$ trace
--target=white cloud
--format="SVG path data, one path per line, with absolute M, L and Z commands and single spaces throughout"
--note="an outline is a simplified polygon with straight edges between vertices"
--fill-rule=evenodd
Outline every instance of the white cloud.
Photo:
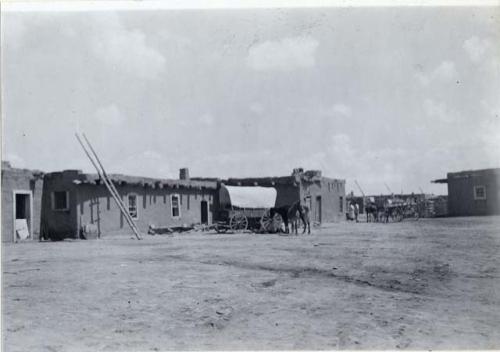
M 315 66 L 315 60 L 316 50 L 319 44 L 317 40 L 308 36 L 303 36 L 299 37 L 285 38 L 278 41 L 267 41 L 253 45 L 249 50 L 247 61 L 247 65 L 253 69 L 259 71 L 271 70 L 288 71 L 298 68 L 309 68 Z
M 376 148 L 364 150 L 360 148 L 356 139 L 346 134 L 340 133 L 331 136 L 329 142 L 323 152 L 307 156 L 301 160 L 301 164 L 307 168 L 321 168 L 325 174 L 336 177 L 346 178 L 349 183 L 347 193 L 351 190 L 358 191 L 355 185 L 352 181 L 357 179 L 367 194 L 373 194 L 375 189 L 384 189 L 384 182 L 391 186 L 394 192 L 399 192 L 402 187 L 407 187 L 408 178 L 406 174 L 410 169 L 413 173 L 416 164 L 415 161 L 422 152 L 416 150 L 412 151 L 397 147 L 376 149 Z
M 208 113 L 206 113 L 202 115 L 198 119 L 200 123 L 206 126 L 212 126 L 215 120 L 212 114 Z
M 25 168 L 26 166 L 26 162 L 23 158 L 18 155 L 14 153 L 7 153 L 5 159 L 3 160 L 8 161 L 9 161 L 12 167 L 19 168 Z
M 119 125 L 125 121 L 125 118 L 116 105 L 113 104 L 108 106 L 100 108 L 95 112 L 95 117 L 97 121 L 106 125 L 115 126 Z
M 487 39 L 481 39 L 475 36 L 474 36 L 464 41 L 463 47 L 472 62 L 477 63 L 482 62 L 487 52 L 490 48 L 492 46 L 490 41 Z
M 264 107 L 261 103 L 257 102 L 255 102 L 250 105 L 249 109 L 256 114 L 260 115 L 261 114 L 264 112 Z
M 340 103 L 338 103 L 333 106 L 333 110 L 334 112 L 344 116 L 351 116 L 352 114 L 352 109 L 348 106 L 344 104 Z
M 319 106 L 316 108 L 319 115 L 329 117 L 348 117 L 352 116 L 352 108 L 349 106 L 345 104 L 341 103 L 335 103 L 334 105 L 327 107 L 323 106 Z
M 430 73 L 426 74 L 422 72 L 417 73 L 416 76 L 418 80 L 422 85 L 426 86 L 435 81 L 445 82 L 456 79 L 458 76 L 458 72 L 456 68 L 455 63 L 451 61 L 444 61 L 434 69 Z
M 480 123 L 478 127 L 480 131 L 481 141 L 484 145 L 485 153 L 493 163 L 495 165 L 500 165 L 500 155 L 498 152 L 500 149 L 500 105 L 493 105 L 489 104 L 486 100 L 482 100 L 481 103 L 482 109 L 486 112 L 485 119 Z
M 169 160 L 166 156 L 155 150 L 144 150 L 141 152 L 117 161 L 109 166 L 113 173 L 124 173 L 132 175 L 165 178 L 176 178 L 177 174 L 176 170 L 172 168 L 172 160 Z
M 480 101 L 480 104 L 481 106 L 487 114 L 491 116 L 491 117 L 500 118 L 500 104 L 495 106 L 489 103 L 484 99 Z
M 153 150 L 146 150 L 141 154 L 144 158 L 152 160 L 160 160 L 162 159 L 162 155 L 158 152 Z
M 91 49 L 94 54 L 113 68 L 118 68 L 130 74 L 149 79 L 154 78 L 165 69 L 165 59 L 161 53 L 146 43 L 146 36 L 141 30 L 130 30 L 124 27 L 117 16 L 113 17 L 106 17 L 105 21 L 96 20 L 96 32 L 91 41 Z
M 430 117 L 436 118 L 441 121 L 447 123 L 452 122 L 457 119 L 456 113 L 452 111 L 448 108 L 444 102 L 436 102 L 431 99 L 425 99 L 423 105 L 423 109 L 426 114 Z

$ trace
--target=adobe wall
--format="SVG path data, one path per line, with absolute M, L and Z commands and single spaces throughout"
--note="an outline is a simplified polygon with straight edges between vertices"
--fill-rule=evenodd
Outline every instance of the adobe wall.
M 460 176 L 452 173 L 448 175 L 448 210 L 450 216 L 460 216 L 489 215 L 500 214 L 500 178 L 499 173 L 489 172 L 483 173 L 476 173 L 472 176 Z M 486 199 L 474 199 L 474 186 L 485 186 L 486 190 Z
M 208 201 L 208 222 L 213 223 L 213 212 L 214 190 L 205 189 L 177 188 L 154 188 L 137 185 L 115 185 L 125 206 L 128 207 L 128 194 L 135 194 L 137 198 L 138 218 L 135 223 L 141 233 L 147 233 L 150 224 L 159 227 L 170 227 L 197 224 L 201 222 L 201 201 Z M 78 200 L 76 209 L 79 229 L 86 224 L 92 224 L 96 226 L 101 237 L 121 235 L 128 236 L 133 233 L 115 201 L 104 185 L 82 184 L 77 186 L 78 190 L 77 194 Z M 171 195 L 180 195 L 180 217 L 172 218 Z
M 33 223 L 29 225 L 31 230 L 30 233 L 32 240 L 38 240 L 40 234 L 41 202 L 43 186 L 43 180 L 40 172 L 31 170 L 24 169 L 10 168 L 7 163 L 2 163 L 1 181 L 2 187 L 2 242 L 15 242 L 14 227 L 14 218 L 15 216 L 13 207 L 14 205 L 14 190 L 23 191 L 32 191 L 33 202 L 31 211 L 32 215 Z
M 346 200 L 345 189 L 345 181 L 322 177 L 320 181 L 312 182 L 306 182 L 302 181 L 301 194 L 302 202 L 306 197 L 310 197 L 310 217 L 311 221 L 318 221 L 319 219 L 323 222 L 338 222 L 345 219 Z M 321 209 L 318 209 L 317 197 L 321 197 Z
M 81 174 L 79 170 L 66 170 L 61 172 L 56 172 L 45 174 L 42 201 L 42 236 L 46 239 L 60 240 L 66 238 L 79 238 L 79 234 L 77 230 L 77 214 L 76 209 L 77 201 L 76 186 L 72 181 L 78 179 Z M 69 210 L 52 210 L 52 192 L 58 192 L 65 191 L 69 192 Z
M 290 206 L 294 203 L 300 199 L 300 189 L 299 185 L 287 184 L 277 184 L 273 187 L 275 187 L 277 191 L 276 203 L 275 207 Z

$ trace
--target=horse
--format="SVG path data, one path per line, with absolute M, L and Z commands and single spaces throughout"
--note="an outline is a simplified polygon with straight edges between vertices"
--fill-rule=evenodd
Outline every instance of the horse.
M 288 218 L 291 223 L 292 227 L 292 233 L 298 234 L 299 218 L 303 224 L 303 235 L 307 230 L 310 235 L 310 217 L 309 215 L 310 211 L 308 206 L 300 204 L 300 201 L 295 201 L 289 209 L 287 214 Z
M 310 235 L 310 230 L 309 209 L 308 207 L 300 204 L 300 201 L 297 201 L 290 206 L 275 207 L 270 209 L 270 217 L 272 218 L 276 213 L 280 215 L 285 225 L 285 233 L 290 233 L 289 224 L 290 222 L 292 226 L 292 233 L 298 234 L 298 223 L 299 217 L 303 224 L 303 232 L 304 234 L 308 228 L 308 232 Z
M 377 222 L 378 220 L 378 207 L 373 203 L 369 203 L 365 206 L 365 210 L 367 221 L 368 222 Z
M 293 233 L 298 234 L 298 222 L 299 218 L 302 219 L 302 210 L 300 206 L 300 201 L 297 201 L 290 206 L 287 211 L 287 217 L 289 221 L 291 224 L 291 231 L 292 235 Z
M 301 205 L 302 211 L 302 215 L 301 219 L 302 219 L 304 226 L 303 233 L 305 233 L 307 227 L 308 234 L 311 234 L 310 225 L 310 210 L 308 206 L 306 205 Z

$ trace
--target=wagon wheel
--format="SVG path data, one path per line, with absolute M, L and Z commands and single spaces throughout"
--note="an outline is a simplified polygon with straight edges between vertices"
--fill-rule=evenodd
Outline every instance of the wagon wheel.
M 266 232 L 271 233 L 278 232 L 282 227 L 283 220 L 280 214 L 276 213 L 275 213 L 273 217 L 270 216 L 270 212 L 268 209 L 262 216 L 260 221 L 261 225 L 261 229 L 265 231 Z
M 234 214 L 230 219 L 229 225 L 231 230 L 236 231 L 242 230 L 246 230 L 248 226 L 248 220 L 246 216 L 242 214 Z

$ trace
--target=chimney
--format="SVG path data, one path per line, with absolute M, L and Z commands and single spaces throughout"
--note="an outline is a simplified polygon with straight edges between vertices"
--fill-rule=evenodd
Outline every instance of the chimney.
M 179 179 L 182 180 L 190 180 L 189 173 L 189 169 L 187 168 L 181 168 L 179 171 Z

